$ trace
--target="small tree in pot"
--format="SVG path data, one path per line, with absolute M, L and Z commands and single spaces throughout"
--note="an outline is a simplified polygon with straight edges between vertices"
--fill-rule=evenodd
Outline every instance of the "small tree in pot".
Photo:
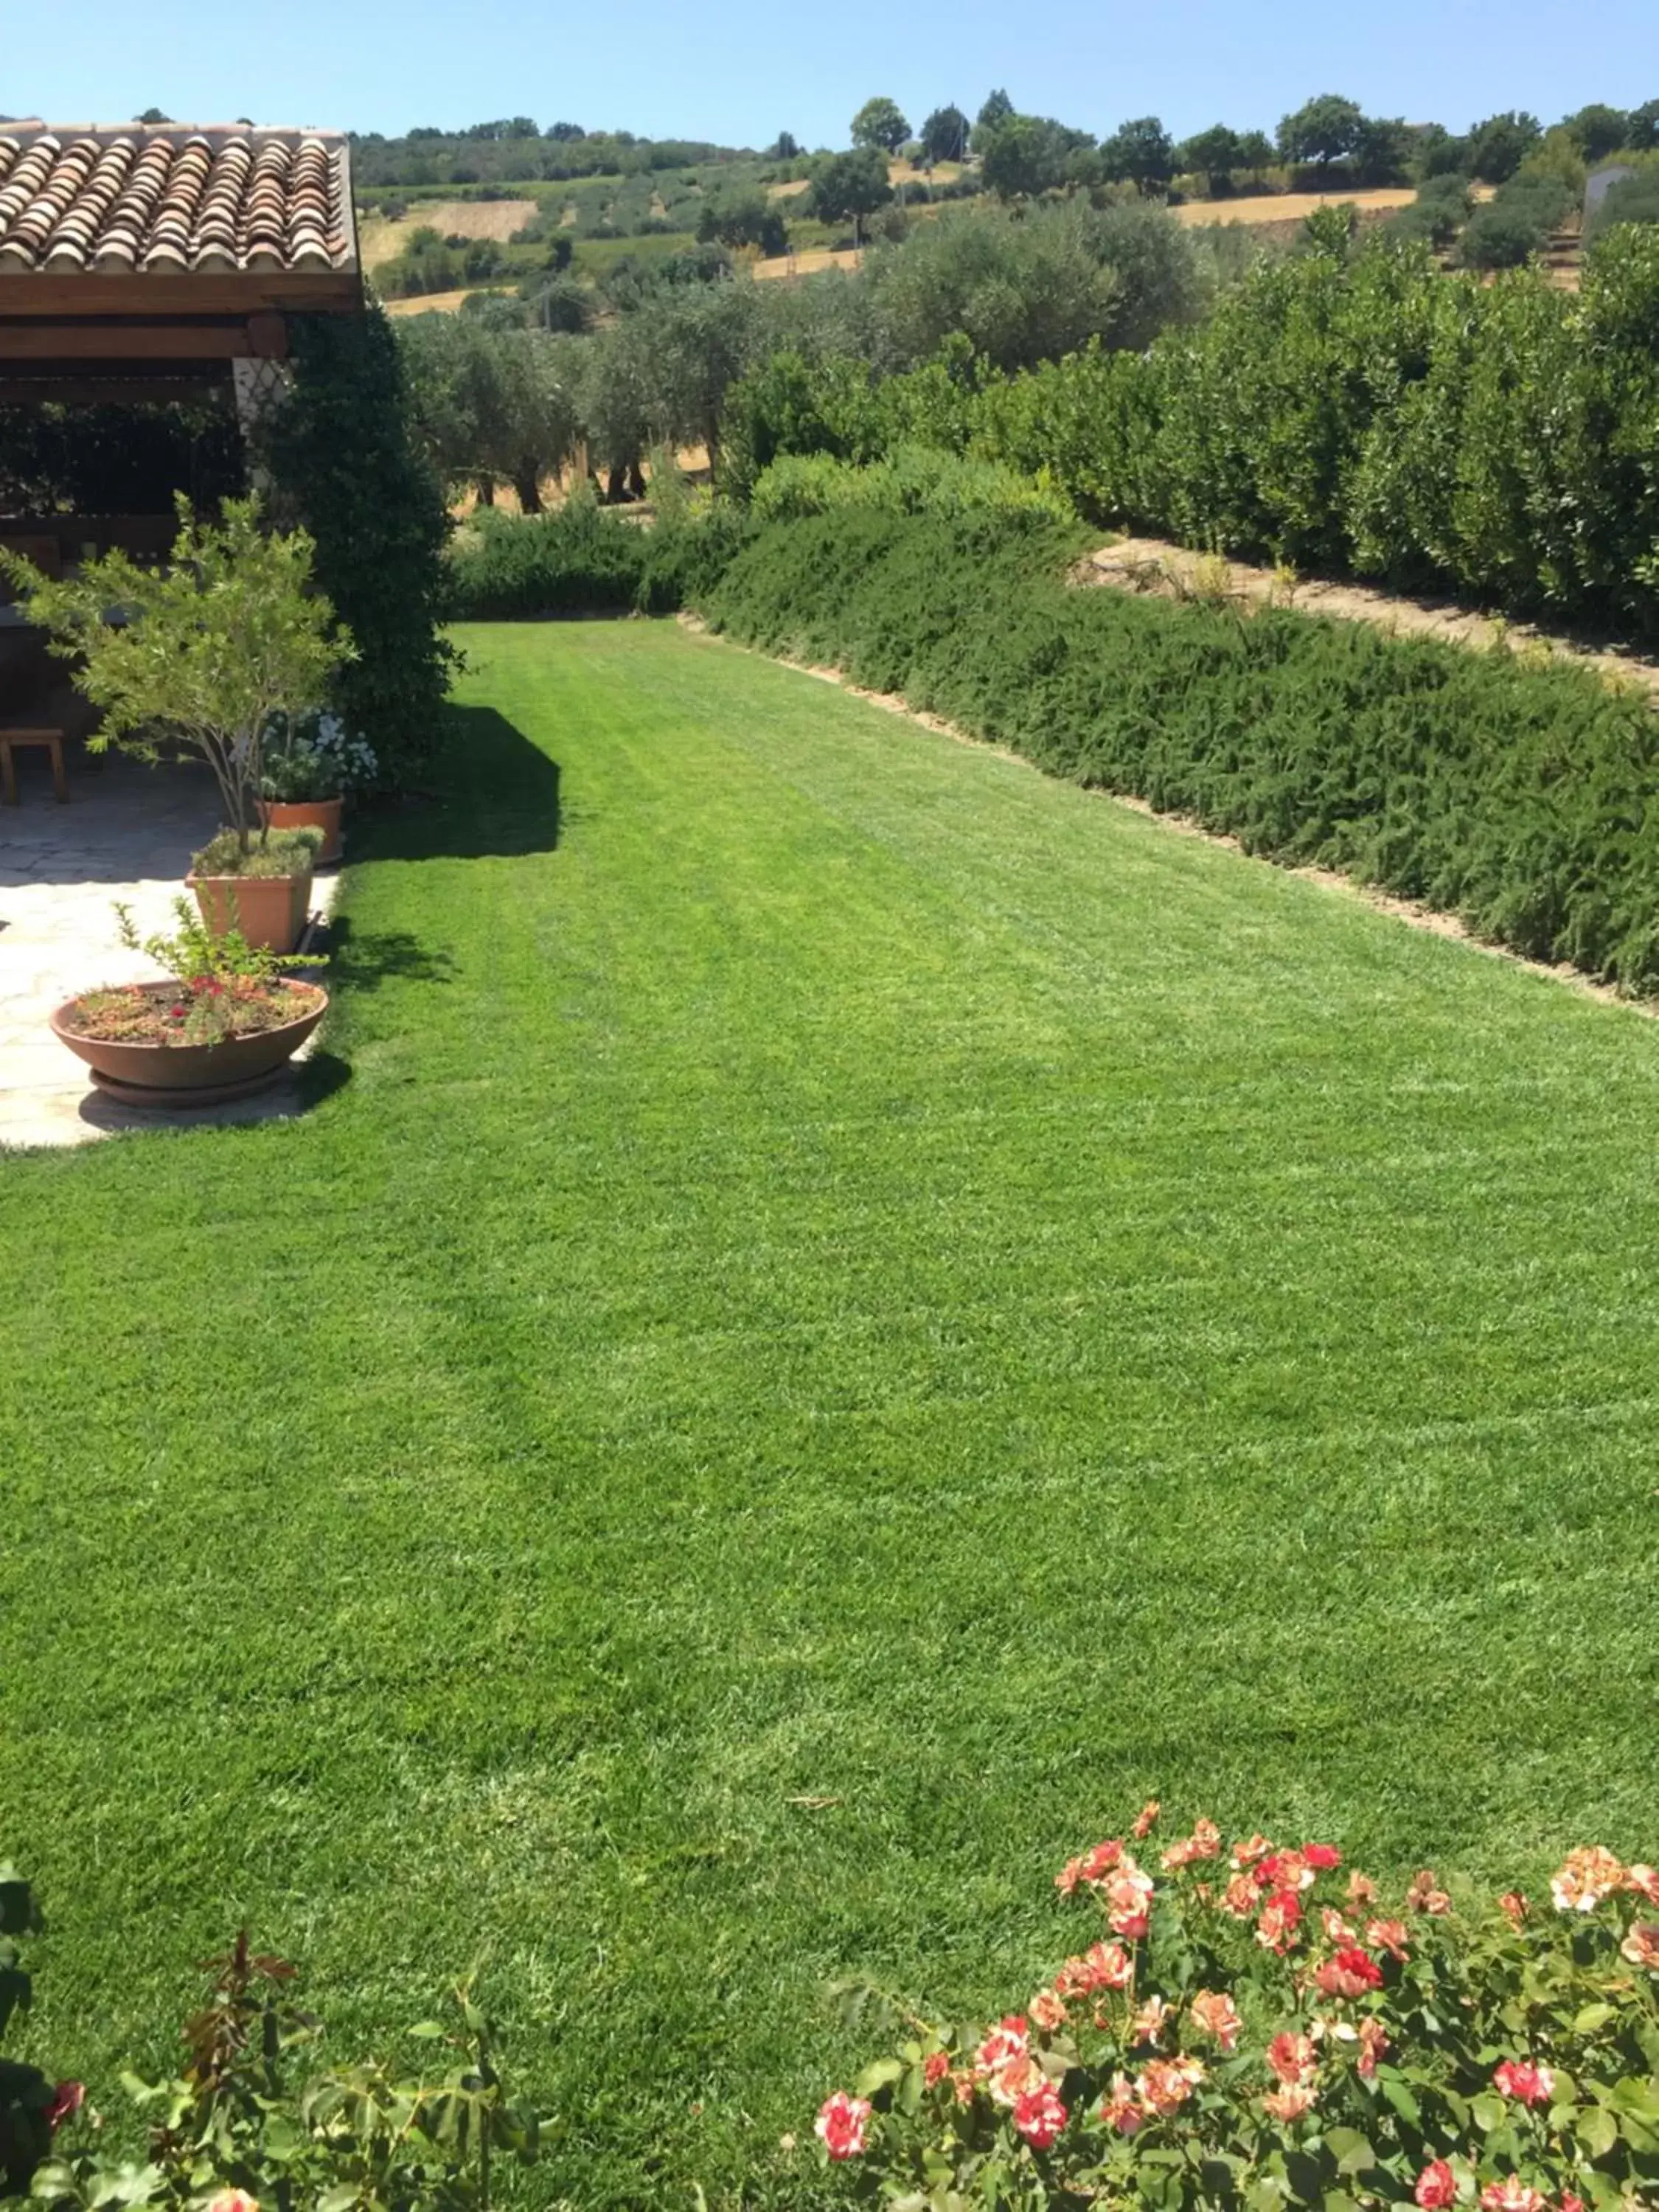
M 54 634 L 54 653 L 76 663 L 75 683 L 104 719 L 91 746 L 110 744 L 153 761 L 163 737 L 180 738 L 209 763 L 219 787 L 227 824 L 210 848 L 212 873 L 194 879 L 205 917 L 216 927 L 236 921 L 234 885 L 288 882 L 296 889 L 279 902 L 302 923 L 316 840 L 274 836 L 261 820 L 264 735 L 274 714 L 301 713 L 321 703 L 330 676 L 355 647 L 313 582 L 313 542 L 305 532 L 272 532 L 262 528 L 258 498 L 225 501 L 218 523 L 198 523 L 184 495 L 178 496 L 179 526 L 167 567 L 148 570 L 118 549 L 85 564 L 76 578 L 52 580 L 21 556 L 0 550 L 0 571 L 28 599 L 31 618 Z M 278 943 L 280 923 L 263 927 L 245 909 L 239 924 L 250 942 Z

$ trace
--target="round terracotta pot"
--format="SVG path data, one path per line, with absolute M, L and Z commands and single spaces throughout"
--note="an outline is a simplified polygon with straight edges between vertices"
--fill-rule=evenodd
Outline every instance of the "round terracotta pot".
M 58 1038 L 89 1066 L 98 1088 L 123 1103 L 161 1108 L 210 1105 L 248 1095 L 275 1078 L 313 1032 L 327 1009 L 327 994 L 319 985 L 296 983 L 314 1002 L 306 1012 L 276 1029 L 209 1044 L 162 1044 L 96 1039 L 76 1032 L 72 1024 L 78 1000 L 67 1001 L 49 1018 Z M 172 1000 L 178 986 L 161 982 L 141 987 L 148 996 Z
M 319 865 L 331 864 L 338 860 L 343 851 L 342 828 L 343 799 L 337 798 L 289 802 L 260 801 L 261 817 L 266 827 L 279 830 L 313 827 L 324 833 L 325 842 L 317 856 Z
M 303 874 L 281 877 L 186 875 L 186 886 L 194 890 L 204 922 L 218 936 L 238 928 L 248 945 L 284 953 L 294 951 L 305 928 L 313 882 L 313 872 L 308 867 Z

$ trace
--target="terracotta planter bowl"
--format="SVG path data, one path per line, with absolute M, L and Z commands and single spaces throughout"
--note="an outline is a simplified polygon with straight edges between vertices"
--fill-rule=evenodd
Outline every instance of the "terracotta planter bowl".
M 301 875 L 277 877 L 237 876 L 185 877 L 186 886 L 194 890 L 204 920 L 210 930 L 219 936 L 238 928 L 248 945 L 284 953 L 294 951 L 305 927 L 313 882 L 309 868 Z
M 69 1049 L 87 1064 L 99 1089 L 123 1103 L 161 1109 L 208 1106 L 248 1096 L 274 1079 L 315 1029 L 327 1008 L 327 994 L 319 985 L 301 982 L 292 987 L 308 994 L 314 1002 L 308 1011 L 276 1029 L 209 1044 L 164 1044 L 103 1040 L 80 1035 L 71 1025 L 78 1000 L 67 1001 L 50 1017 L 52 1031 Z M 162 982 L 141 987 L 148 996 L 171 1000 L 176 996 L 176 984 Z
M 317 855 L 319 865 L 337 862 L 343 851 L 342 828 L 343 799 L 337 797 L 331 799 L 289 802 L 261 801 L 260 809 L 263 823 L 270 829 L 280 830 L 310 828 L 323 831 L 325 841 Z

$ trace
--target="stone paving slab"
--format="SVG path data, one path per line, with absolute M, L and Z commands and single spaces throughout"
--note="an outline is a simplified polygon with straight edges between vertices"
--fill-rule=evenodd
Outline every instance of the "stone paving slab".
M 70 805 L 55 804 L 48 781 L 20 772 L 21 806 L 0 808 L 0 1147 L 77 1145 L 123 1131 L 236 1123 L 290 1116 L 301 1109 L 297 1080 L 286 1077 L 254 1097 L 222 1107 L 161 1115 L 117 1105 L 95 1091 L 84 1067 L 50 1032 L 47 1018 L 65 1000 L 94 986 L 160 978 L 161 969 L 119 945 L 114 902 L 127 903 L 141 934 L 170 928 L 191 854 L 214 833 L 221 811 L 211 775 L 192 763 L 154 768 L 108 754 L 94 765 L 79 762 L 71 772 Z M 335 878 L 318 878 L 316 904 L 326 911 Z

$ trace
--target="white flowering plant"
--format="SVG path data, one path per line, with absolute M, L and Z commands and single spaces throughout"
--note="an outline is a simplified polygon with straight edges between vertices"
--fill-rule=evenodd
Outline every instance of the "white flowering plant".
M 998 2024 L 944 2025 L 883 1997 L 878 2004 L 902 2040 L 822 2106 L 815 2129 L 826 2160 L 894 2212 L 1080 2212 L 1085 2206 L 1193 2212 L 1419 2207 L 1428 2212 L 1649 2212 L 1659 2203 L 1659 1871 L 1596 1846 L 1572 1850 L 1553 1879 L 1547 1907 L 1511 1891 L 1490 1904 L 1422 1870 L 1395 1900 L 1325 1844 L 1281 1849 L 1258 1834 L 1227 1848 L 1208 1820 L 1161 1849 L 1149 1843 L 1160 1808 L 1152 1804 L 1126 1837 L 1100 1843 L 1056 1876 L 1061 1894 L 1095 1902 L 1106 1929 Z M 874 1993 L 851 1990 L 855 2010 Z
M 262 796 L 267 800 L 285 803 L 331 799 L 374 783 L 379 765 L 374 749 L 362 735 L 348 732 L 339 716 L 325 708 L 300 714 L 276 713 L 266 723 L 262 750 Z

